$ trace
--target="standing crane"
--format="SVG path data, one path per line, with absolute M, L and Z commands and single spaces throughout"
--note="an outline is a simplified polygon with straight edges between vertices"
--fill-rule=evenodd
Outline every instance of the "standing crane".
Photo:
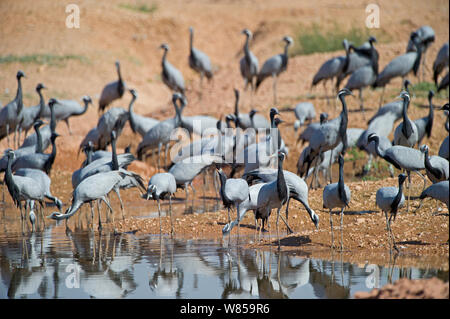
M 115 100 L 120 99 L 123 95 L 126 89 L 126 85 L 122 77 L 120 69 L 120 62 L 116 60 L 115 64 L 118 76 L 118 80 L 108 83 L 102 90 L 99 101 L 99 107 L 98 112 L 103 113 L 106 108 Z
M 267 77 L 272 76 L 273 80 L 274 105 L 277 104 L 277 98 L 276 91 L 277 79 L 279 75 L 287 69 L 288 61 L 288 48 L 292 45 L 293 41 L 291 37 L 286 36 L 282 39 L 285 43 L 284 53 L 279 54 L 274 56 L 268 59 L 263 65 L 257 76 L 256 87 L 255 92 L 259 87 L 260 85 Z
M 161 76 L 164 83 L 168 88 L 174 92 L 178 92 L 184 95 L 185 93 L 184 79 L 182 73 L 171 64 L 167 59 L 167 54 L 169 50 L 169 46 L 164 43 L 160 46 L 164 51 L 162 59 L 162 72 Z
M 203 88 L 202 83 L 203 85 L 203 78 L 205 75 L 208 80 L 210 80 L 213 78 L 213 74 L 210 60 L 208 56 L 203 52 L 194 47 L 193 44 L 194 29 L 191 27 L 189 27 L 190 37 L 190 49 L 189 60 L 188 58 L 190 68 L 196 72 L 200 74 L 200 83 L 201 89 Z

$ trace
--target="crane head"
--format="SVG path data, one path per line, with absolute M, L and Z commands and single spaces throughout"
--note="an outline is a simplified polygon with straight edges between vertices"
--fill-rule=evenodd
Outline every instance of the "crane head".
M 291 45 L 293 43 L 293 39 L 289 36 L 284 36 L 282 40 L 288 45 Z
M 23 71 L 19 70 L 17 73 L 16 77 L 18 78 L 16 79 L 19 79 L 23 77 L 26 77 Z
M 5 154 L 6 154 L 8 158 L 14 159 L 15 155 L 14 150 L 12 149 L 7 149 L 6 151 L 5 149 Z
M 428 98 L 431 102 L 431 100 L 434 96 L 435 95 L 433 90 L 430 90 L 428 96 Z
M 368 39 L 368 41 L 370 44 L 377 43 L 377 38 L 376 40 L 375 36 L 370 36 Z
M 43 89 L 45 89 L 47 88 L 43 85 L 45 84 L 39 83 L 36 87 L 36 91 L 38 92 Z
M 169 47 L 168 44 L 164 43 L 162 44 L 161 44 L 160 48 L 166 50 L 164 51 L 169 51 Z
M 406 180 L 407 176 L 407 175 L 402 173 L 401 175 L 400 173 L 398 177 L 399 185 L 404 184 L 402 183 Z
M 324 112 L 320 114 L 320 124 L 326 123 L 328 121 L 328 117 L 329 117 L 328 113 Z
M 280 114 L 277 108 L 274 107 L 270 109 L 270 116 L 272 117 L 276 115 L 279 115 Z
M 443 105 L 440 109 L 441 110 L 445 111 L 449 111 L 449 103 L 447 103 Z
M 134 89 L 129 89 L 129 91 L 133 98 L 137 98 L 138 96 L 138 94 L 136 90 Z
M 50 215 L 46 216 L 46 218 L 56 220 L 61 220 L 66 218 L 68 218 L 64 216 L 66 215 L 59 212 L 52 212 Z
M 372 143 L 370 142 L 377 140 L 375 139 L 379 139 L 379 138 L 376 133 L 372 133 L 368 135 L 368 143 Z
M 424 144 L 420 146 L 419 150 L 423 153 L 425 153 L 429 151 L 429 147 L 425 144 Z
M 338 97 L 342 96 L 346 96 L 350 95 L 354 96 L 354 95 L 348 88 L 345 88 L 341 89 L 338 93 Z
M 245 29 L 241 31 L 241 33 L 246 35 L 246 36 L 250 38 L 252 37 L 252 33 L 249 29 L 245 28 Z
M 274 123 L 278 128 L 278 125 L 284 122 L 281 118 L 276 118 L 274 119 Z
M 401 99 L 406 100 L 410 101 L 410 96 L 408 92 L 404 91 L 402 91 L 398 97 L 399 98 L 403 98 Z
M 48 101 L 48 105 L 51 107 L 55 106 L 53 105 L 56 104 L 58 103 L 58 100 L 54 98 L 52 98 Z
M 83 102 L 87 104 L 91 103 L 92 105 L 92 100 L 90 96 L 83 96 L 82 101 L 83 99 Z
M 33 126 L 37 128 L 43 125 L 44 123 L 41 119 L 37 119 L 34 123 Z

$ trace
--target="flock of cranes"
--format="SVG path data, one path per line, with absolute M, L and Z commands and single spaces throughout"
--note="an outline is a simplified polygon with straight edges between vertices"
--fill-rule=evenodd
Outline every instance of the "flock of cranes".
M 411 33 L 407 52 L 395 58 L 380 73 L 378 63 L 379 54 L 375 48 L 376 38 L 371 36 L 360 48 L 344 39 L 345 56 L 339 56 L 326 61 L 314 76 L 312 85 L 336 79 L 336 95 L 342 106 L 342 111 L 336 118 L 330 119 L 327 113 L 320 114 L 320 122 L 313 122 L 316 112 L 312 103 L 303 102 L 290 109 L 271 108 L 267 117 L 255 108 L 246 114 L 239 111 L 240 92 L 234 89 L 235 101 L 234 113 L 227 115 L 224 120 L 207 115 L 184 116 L 183 111 L 188 105 L 183 74 L 168 60 L 169 45 L 164 43 L 159 47 L 164 51 L 161 62 L 163 83 L 173 91 L 172 100 L 174 116 L 161 121 L 135 113 L 133 107 L 138 95 L 137 90 L 128 88 L 122 76 L 119 61 L 115 63 L 118 79 L 106 85 L 101 92 L 98 104 L 99 118 L 97 125 L 86 134 L 79 147 L 87 156 L 81 168 L 73 172 L 72 179 L 73 192 L 70 206 L 62 213 L 63 203 L 51 193 L 49 176 L 57 154 L 56 138 L 60 135 L 56 132 L 58 122 L 65 121 L 70 134 L 69 118 L 84 115 L 93 100 L 88 96 L 83 97 L 84 107 L 76 101 L 51 98 L 46 105 L 43 91 L 46 87 L 40 82 L 36 88 L 39 98 L 39 105 L 24 108 L 21 80 L 26 76 L 21 70 L 17 74 L 17 96 L 0 110 L 0 140 L 6 137 L 10 146 L 10 135 L 14 133 L 13 148 L 7 149 L 0 161 L 0 168 L 5 174 L 4 182 L 15 204 L 20 210 L 23 231 L 27 212 L 34 230 L 37 217 L 33 209 L 39 209 L 42 223 L 45 198 L 53 201 L 59 210 L 46 217 L 56 220 L 68 220 L 87 202 L 94 220 L 94 203 L 97 203 L 99 229 L 101 229 L 101 202 L 105 203 L 110 215 L 114 216 L 109 195 L 114 190 L 119 200 L 124 218 L 124 207 L 119 190 L 136 188 L 144 199 L 157 201 L 161 231 L 161 200 L 169 199 L 169 214 L 172 222 L 172 199 L 178 188 L 184 188 L 188 199 L 190 186 L 194 193 L 193 181 L 197 176 L 212 173 L 214 189 L 228 211 L 228 223 L 223 227 L 222 234 L 229 234 L 236 224 L 239 235 L 240 222 L 248 210 L 254 212 L 255 228 L 261 234 L 273 209 L 277 210 L 276 221 L 277 239 L 280 247 L 279 218 L 285 223 L 288 231 L 293 232 L 288 222 L 289 204 L 291 199 L 301 202 L 315 227 L 319 228 L 319 217 L 308 203 L 308 189 L 320 186 L 319 170 L 330 183 L 323 188 L 323 209 L 329 209 L 332 244 L 334 248 L 332 209 L 340 208 L 341 250 L 344 250 L 342 236 L 344 212 L 351 202 L 351 191 L 344 181 L 344 156 L 349 148 L 357 147 L 368 154 L 369 160 L 362 173 L 369 173 L 373 157 L 380 157 L 390 165 L 390 172 L 394 177 L 394 167 L 404 172 L 398 176 L 399 185 L 380 188 L 376 194 L 376 205 L 385 213 L 387 226 L 393 247 L 397 249 L 391 227 L 399 208 L 404 205 L 403 184 L 408 177 L 407 212 L 410 204 L 411 171 L 423 177 L 424 184 L 420 199 L 431 197 L 449 205 L 448 193 L 449 173 L 448 135 L 443 142 L 439 154 L 430 156 L 428 145 L 421 145 L 424 138 L 431 138 L 434 116 L 433 91 L 429 91 L 429 115 L 412 121 L 408 115 L 411 100 L 406 77 L 412 72 L 416 76 L 420 67 L 424 68 L 425 53 L 434 40 L 434 33 L 430 27 L 423 27 Z M 270 58 L 259 68 L 258 58 L 249 50 L 253 32 L 245 28 L 242 32 L 246 37 L 239 66 L 246 90 L 249 84 L 252 96 L 268 76 L 273 78 L 273 104 L 277 103 L 277 77 L 288 68 L 289 48 L 293 42 L 290 36 L 283 37 L 284 51 Z M 369 120 L 367 129 L 348 127 L 349 119 L 346 97 L 353 96 L 352 90 L 359 90 L 360 110 L 364 116 L 362 90 L 370 86 L 383 88 L 378 112 Z M 296 117 L 295 132 L 308 123 L 297 139 L 308 144 L 302 151 L 297 164 L 297 174 L 284 169 L 283 164 L 289 151 L 279 128 L 283 111 L 293 111 Z M 194 29 L 189 27 L 190 39 L 189 66 L 200 75 L 200 84 L 203 89 L 203 78 L 213 79 L 214 73 L 210 59 L 205 53 L 194 47 Z M 127 168 L 134 160 L 144 160 L 150 153 L 157 156 L 156 167 L 167 171 L 154 174 L 146 187 L 142 178 Z M 440 74 L 448 67 L 448 41 L 440 50 L 433 64 L 433 78 L 438 91 L 448 86 L 448 73 L 439 81 Z M 134 155 L 129 148 L 122 154 L 117 154 L 116 143 L 127 122 L 141 140 Z M 174 156 L 168 154 L 174 130 L 183 127 L 191 136 L 200 135 L 200 139 L 193 139 Z M 383 105 L 384 88 L 394 77 L 402 77 L 404 86 L 398 99 Z M 130 97 L 128 109 L 109 106 L 122 97 Z M 339 164 L 339 180 L 333 184 L 331 170 L 334 162 Z M 392 142 L 388 137 L 399 119 Z M 163 145 L 165 150 L 164 167 L 161 163 Z M 236 209 L 236 219 L 232 220 L 230 212 Z M 433 185 L 426 188 L 426 175 Z M 439 109 L 448 113 L 448 103 Z M 19 140 L 22 132 L 26 135 L 21 145 Z M 228 177 L 224 167 L 232 167 Z M 309 188 L 305 180 L 310 177 L 311 181 Z M 341 88 L 341 83 L 347 77 L 347 83 Z M 286 209 L 284 217 L 281 210 L 285 205 Z M 234 176 L 243 169 L 241 177 Z M 44 153 L 50 145 L 51 153 Z M 175 232 L 171 222 L 171 236 Z M 35 133 L 27 135 L 32 127 Z M 211 130 L 216 134 L 205 136 Z M 106 150 L 111 144 L 111 152 Z

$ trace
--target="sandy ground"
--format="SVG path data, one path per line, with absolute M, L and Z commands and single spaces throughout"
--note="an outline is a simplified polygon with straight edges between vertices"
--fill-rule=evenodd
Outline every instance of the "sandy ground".
M 370 292 L 356 292 L 354 298 L 357 299 L 449 299 L 449 282 L 445 283 L 437 278 L 418 280 L 413 280 L 402 278 L 397 281 L 393 284 L 388 284 L 379 289 L 374 289 Z
M 70 1 L 26 1 L 4 0 L 0 3 L 0 56 L 14 55 L 19 56 L 37 54 L 72 55 L 84 57 L 57 64 L 11 63 L 0 65 L 0 99 L 3 106 L 14 97 L 16 89 L 15 73 L 21 68 L 28 76 L 23 81 L 25 106 L 38 104 L 38 97 L 33 90 L 40 81 L 49 88 L 44 94 L 47 99 L 51 97 L 81 100 L 82 95 L 90 95 L 95 102 L 85 115 L 70 120 L 73 134 L 69 134 L 64 122 L 57 129 L 62 136 L 57 142 L 58 154 L 51 176 L 53 193 L 62 199 L 66 206 L 70 205 L 72 172 L 79 167 L 85 156 L 78 155 L 78 144 L 98 120 L 97 106 L 100 92 L 105 84 L 116 79 L 114 60 L 121 60 L 123 75 L 129 88 L 135 88 L 139 93 L 134 112 L 160 119 L 174 115 L 170 101 L 171 94 L 160 79 L 162 53 L 158 48 L 163 41 L 170 45 L 169 60 L 183 73 L 188 89 L 187 96 L 189 103 L 184 115 L 203 113 L 220 117 L 232 112 L 234 104 L 233 88 L 243 88 L 238 66 L 244 37 L 239 32 L 246 27 L 254 31 L 255 38 L 251 48 L 262 64 L 269 57 L 282 51 L 281 39 L 315 23 L 327 31 L 335 26 L 364 28 L 366 1 L 339 2 L 320 0 L 315 2 L 254 0 L 238 1 L 138 1 L 122 0 L 102 2 L 90 0 L 76 1 L 80 8 L 80 29 L 65 28 L 65 7 Z M 356 175 L 366 160 L 345 163 L 345 179 L 352 192 L 352 199 L 344 217 L 344 256 L 347 261 L 386 260 L 389 253 L 384 217 L 375 205 L 375 193 L 379 187 L 398 184 L 396 178 L 387 178 L 389 172 L 382 168 L 372 172 L 370 180 L 362 181 Z M 373 32 L 388 41 L 376 44 L 380 56 L 380 68 L 384 67 L 392 58 L 404 52 L 410 32 L 424 24 L 432 26 L 436 33 L 436 40 L 427 53 L 426 80 L 431 81 L 431 67 L 438 50 L 448 38 L 448 1 L 379 1 L 381 22 L 380 29 Z M 402 209 L 392 227 L 405 264 L 418 264 L 448 269 L 448 251 L 449 227 L 448 210 L 441 205 L 442 210 L 435 216 L 436 202 L 428 199 L 416 214 Z M 278 83 L 279 108 L 289 107 L 306 100 L 313 102 L 318 113 L 327 111 L 332 119 L 339 114 L 340 108 L 327 105 L 322 86 L 310 90 L 311 78 L 326 59 L 344 53 L 340 51 L 292 57 L 289 61 L 288 70 L 280 76 Z M 295 233 L 286 236 L 284 226 L 280 226 L 282 249 L 308 251 L 317 257 L 330 258 L 330 235 L 329 212 L 322 209 L 322 189 L 309 191 L 310 205 L 320 217 L 319 230 L 315 229 L 304 209 L 299 203 L 292 202 L 288 221 Z M 185 238 L 215 238 L 222 241 L 221 229 L 227 221 L 227 213 L 223 210 L 191 214 L 173 213 L 175 236 Z M 141 218 L 147 211 L 156 212 L 155 204 L 139 199 L 137 191 L 129 190 L 122 195 L 127 208 L 126 219 L 120 221 L 120 210 L 113 194 L 116 224 L 106 223 L 105 227 L 114 227 L 119 231 L 136 230 L 141 233 L 159 233 L 158 218 Z M 199 79 L 187 65 L 189 25 L 195 28 L 195 46 L 209 55 L 216 70 L 214 82 L 205 85 L 203 97 L 199 100 Z M 241 223 L 240 234 L 246 245 L 276 246 L 276 215 L 270 218 L 271 239 L 266 232 L 261 242 L 254 241 L 255 230 L 253 216 L 249 212 Z M 297 159 L 303 147 L 295 144 L 296 137 L 292 125 L 295 115 L 283 112 L 282 135 L 290 149 L 284 168 L 295 172 Z M 266 115 L 272 104 L 272 83 L 266 79 L 253 99 L 253 106 Z M 432 139 L 425 140 L 434 155 L 447 133 L 443 127 L 445 116 L 436 110 Z M 0 221 L 8 227 L 19 229 L 18 215 L 7 192 Z M 349 97 L 349 127 L 366 128 L 366 122 L 360 112 L 358 99 Z M 427 116 L 426 93 L 417 92 L 409 112 L 410 119 Z M 367 119 L 376 112 L 381 91 L 365 90 Z M 120 150 L 131 144 L 133 152 L 140 140 L 127 125 L 118 142 Z M 139 173 L 147 181 L 156 171 L 151 162 L 136 162 L 128 168 Z M 122 4 L 157 4 L 157 10 L 151 14 L 125 9 Z M 385 98 L 392 99 L 398 95 L 401 79 L 395 79 L 386 89 Z M 422 187 L 420 179 L 414 176 L 411 194 L 417 197 Z M 339 216 L 333 213 L 335 242 L 339 246 Z M 126 94 L 112 105 L 127 107 L 131 95 Z M 242 112 L 250 110 L 249 93 L 243 93 Z M 165 215 L 162 219 L 163 233 L 170 232 L 170 220 Z M 444 104 L 447 92 L 434 99 L 436 106 Z M 202 183 L 200 176 L 193 184 L 200 190 Z M 8 147 L 4 139 L 0 144 L 0 151 Z M 209 183 L 207 196 L 215 196 Z M 178 191 L 176 197 L 184 199 L 184 191 Z M 412 202 L 413 209 L 419 205 L 415 198 Z M 237 241 L 234 228 L 231 242 Z M 336 164 L 333 168 L 335 181 L 337 170 Z M 46 215 L 56 208 L 46 208 Z M 410 80 L 417 84 L 417 78 L 411 76 Z M 409 10 L 401 10 L 406 4 Z

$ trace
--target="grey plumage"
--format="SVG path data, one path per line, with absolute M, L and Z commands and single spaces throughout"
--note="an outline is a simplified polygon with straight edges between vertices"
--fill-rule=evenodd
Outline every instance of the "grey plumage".
M 218 171 L 220 180 L 221 181 L 220 194 L 224 207 L 228 209 L 228 222 L 231 222 L 230 210 L 234 204 L 237 214 L 239 213 L 239 205 L 243 202 L 248 199 L 249 195 L 249 187 L 247 183 L 244 179 L 238 178 L 228 178 L 220 168 Z
M 256 85 L 253 81 L 257 79 L 259 66 L 258 60 L 255 55 L 251 52 L 249 47 L 249 43 L 252 38 L 252 34 L 249 29 L 244 29 L 241 33 L 246 35 L 246 39 L 243 50 L 244 52 L 244 57 L 241 58 L 240 63 L 240 69 L 241 75 L 244 79 L 245 85 L 244 89 L 247 89 L 248 84 L 250 84 L 252 92 L 255 88 L 253 87 Z
M 419 139 L 419 135 L 418 129 L 415 123 L 408 118 L 407 112 L 410 102 L 410 95 L 406 92 L 402 92 L 400 96 L 403 100 L 403 113 L 402 111 L 403 122 L 399 124 L 396 128 L 394 132 L 394 138 L 393 145 L 401 145 L 409 147 L 416 145 Z
M 333 227 L 332 220 L 332 210 L 335 208 L 340 208 L 341 210 L 340 214 L 341 220 L 340 227 L 341 225 L 341 251 L 343 248 L 343 215 L 346 206 L 347 208 L 351 199 L 351 192 L 347 185 L 345 185 L 344 180 L 344 174 L 343 170 L 344 162 L 343 156 L 339 155 L 339 180 L 337 183 L 329 184 L 324 188 L 323 193 L 323 208 L 328 208 L 330 211 L 330 223 L 332 239 L 332 247 L 334 247 Z
M 50 188 L 51 182 L 50 177 L 46 173 L 42 171 L 37 169 L 27 168 L 21 168 L 14 172 L 15 176 L 23 176 L 31 178 L 44 190 L 44 196 L 55 203 L 59 210 L 63 209 L 62 208 L 62 201 L 56 197 L 52 195 Z
M 247 114 L 240 113 L 239 108 L 240 92 L 236 89 L 234 89 L 235 97 L 235 101 L 234 118 L 236 126 L 244 130 L 249 129 L 247 128 L 252 128 L 256 130 L 261 129 L 270 129 L 270 122 L 263 116 L 257 113 L 258 111 L 253 109 Z
M 39 104 L 25 108 L 22 111 L 22 121 L 20 124 L 20 130 L 24 131 L 25 132 L 24 137 L 26 137 L 30 128 L 32 128 L 33 125 L 36 120 L 41 117 L 46 105 L 41 91 L 41 90 L 46 88 L 43 84 L 39 83 L 36 87 L 36 91 L 38 94 L 40 99 Z
M 171 222 L 171 235 L 173 235 L 172 209 L 171 197 L 175 194 L 177 187 L 175 178 L 172 174 L 168 173 L 159 173 L 152 176 L 148 184 L 147 193 L 141 196 L 147 200 L 151 199 L 156 200 L 158 204 L 158 212 L 159 216 L 160 234 L 162 230 L 161 227 L 161 212 L 160 201 L 168 197 L 169 199 L 169 211 Z
M 309 191 L 307 186 L 304 180 L 297 175 L 287 170 L 283 170 L 284 176 L 289 193 L 289 198 L 287 202 L 286 211 L 286 218 L 288 221 L 288 212 L 290 200 L 293 199 L 299 202 L 304 206 L 316 228 L 318 229 L 319 217 L 309 205 L 308 195 Z M 242 176 L 247 180 L 248 183 L 252 183 L 259 182 L 266 183 L 274 181 L 277 179 L 277 169 L 265 168 L 248 172 Z
M 408 147 L 400 145 L 395 145 L 387 149 L 383 150 L 379 147 L 379 137 L 375 134 L 371 133 L 368 138 L 369 143 L 374 142 L 375 144 L 375 150 L 378 156 L 381 157 L 398 169 L 401 170 L 406 170 L 408 177 L 409 182 L 408 185 L 408 200 L 407 211 L 409 211 L 410 185 L 411 180 L 410 177 L 410 173 L 413 172 L 417 173 L 423 179 L 424 183 L 423 190 L 426 184 L 426 180 L 424 176 L 419 172 L 425 169 L 424 158 L 424 154 L 418 150 Z
M 444 89 L 448 88 L 449 84 L 449 72 L 447 72 L 447 73 L 441 80 L 437 88 L 437 92 L 439 92 Z
M 385 68 L 379 74 L 375 83 L 373 87 L 383 87 L 387 85 L 393 78 L 400 77 L 404 78 L 412 71 L 416 77 L 419 68 L 422 51 L 423 50 L 419 49 L 416 51 L 408 52 L 401 55 L 395 58 L 385 66 Z M 416 33 L 411 34 L 411 40 L 418 46 L 419 40 Z
M 338 75 L 336 83 L 336 89 L 339 89 L 341 83 L 346 77 L 350 75 L 358 69 L 364 66 L 371 64 L 371 59 L 368 53 L 370 50 L 372 43 L 376 41 L 376 40 L 373 36 L 369 37 L 367 42 L 360 46 L 356 47 L 350 43 L 348 45 L 348 49 L 347 60 L 340 74 Z
M 22 119 L 23 102 L 22 95 L 22 89 L 21 78 L 26 76 L 20 69 L 17 73 L 16 78 L 18 83 L 16 95 L 14 99 L 3 107 L 0 111 L 0 140 L 7 137 L 9 145 L 9 134 L 15 131 L 14 140 L 15 145 L 15 139 L 18 126 Z
M 449 182 L 450 181 L 446 180 L 431 185 L 422 192 L 419 198 L 422 200 L 423 199 L 427 197 L 429 197 L 440 201 L 446 204 L 448 210 L 449 208 Z
M 395 116 L 394 117 L 394 122 L 398 120 L 402 117 L 403 111 L 403 101 L 398 99 L 391 102 L 387 103 L 380 107 L 375 115 L 371 117 L 372 118 L 368 121 L 369 127 L 371 123 L 371 122 L 375 120 L 379 117 L 383 116 L 388 113 L 390 113 Z M 410 81 L 406 79 L 403 83 L 404 92 L 405 91 L 409 93 L 409 88 L 408 88 L 411 83 Z M 391 132 L 392 128 L 388 131 Z
M 449 141 L 449 136 L 447 135 L 441 144 L 439 149 L 438 154 L 439 156 L 444 158 L 448 160 L 450 160 L 449 151 L 449 146 L 450 148 Z
M 425 164 L 426 173 L 428 177 L 432 182 L 432 183 L 436 183 L 442 181 L 450 179 L 449 168 L 449 161 L 442 157 L 434 155 L 429 157 L 429 149 L 427 145 L 423 145 L 419 148 L 421 152 L 424 153 L 425 159 Z
M 313 104 L 309 102 L 301 102 L 297 104 L 296 105 L 294 109 L 294 113 L 296 117 L 296 121 L 294 123 L 294 130 L 297 131 L 305 122 L 306 121 L 312 121 L 316 116 L 316 112 Z
M 377 40 L 371 36 L 370 47 L 367 51 L 367 55 L 370 59 L 370 63 L 359 68 L 354 71 L 349 78 L 345 87 L 350 90 L 359 90 L 360 100 L 360 107 L 362 112 L 364 113 L 363 100 L 362 92 L 365 87 L 368 87 L 373 85 L 377 79 L 378 73 L 378 61 L 379 55 L 373 44 Z
M 297 142 L 301 140 L 302 144 L 306 142 L 310 142 L 314 135 L 318 132 L 320 125 L 328 121 L 328 114 L 324 112 L 320 114 L 320 121 L 311 123 L 307 126 L 299 136 L 297 140 Z
M 211 64 L 209 57 L 203 52 L 199 50 L 193 46 L 193 34 L 194 32 L 192 27 L 189 28 L 190 36 L 190 52 L 188 62 L 189 60 L 189 66 L 195 71 L 200 74 L 202 84 L 203 77 L 206 76 L 209 81 L 213 76 Z
M 422 144 L 422 140 L 426 135 L 429 140 L 431 137 L 432 130 L 434 119 L 434 112 L 433 108 L 432 99 L 434 95 L 434 92 L 430 90 L 429 93 L 428 97 L 429 105 L 429 114 L 426 116 L 413 121 L 416 126 L 418 134 L 418 136 L 417 146 L 420 146 Z
M 403 184 L 406 179 L 406 175 L 400 174 L 398 177 L 398 187 L 384 187 L 379 189 L 376 194 L 376 204 L 385 214 L 387 230 L 389 231 L 390 239 L 392 235 L 393 247 L 398 250 L 395 244 L 395 239 L 391 227 L 391 219 L 395 220 L 398 209 L 404 205 L 405 198 L 403 194 Z M 390 214 L 388 219 L 388 213 Z
M 285 43 L 284 53 L 279 54 L 274 56 L 266 60 L 258 74 L 256 84 L 256 91 L 264 79 L 271 76 L 273 79 L 273 84 L 274 104 L 278 103 L 277 102 L 276 90 L 277 78 L 280 73 L 284 72 L 287 68 L 288 62 L 288 49 L 290 45 L 292 45 L 293 41 L 291 37 L 286 36 L 282 39 Z
M 52 146 L 52 150 L 50 154 L 44 153 L 34 153 L 25 155 L 20 157 L 15 160 L 12 166 L 12 170 L 15 171 L 21 168 L 31 168 L 38 169 L 44 171 L 48 175 L 49 175 L 56 157 L 56 152 L 57 146 L 56 148 L 55 140 L 60 135 L 56 133 L 52 133 L 51 140 Z
M 420 50 L 422 55 L 421 61 L 422 67 L 422 81 L 424 81 L 425 63 L 427 50 L 435 40 L 435 33 L 432 27 L 427 25 L 424 25 L 419 28 L 411 33 L 410 35 L 417 34 L 417 42 L 415 43 L 411 37 L 408 43 L 406 50 L 406 52 L 412 52 Z
M 128 90 L 132 96 L 132 100 L 130 101 L 128 113 L 129 113 L 129 120 L 130 126 L 133 132 L 138 134 L 142 137 L 154 126 L 161 121 L 155 119 L 140 115 L 134 112 L 134 105 L 136 98 L 137 100 L 138 95 L 137 91 L 133 89 Z
M 118 76 L 118 80 L 108 83 L 102 90 L 99 101 L 99 112 L 103 112 L 114 100 L 120 99 L 123 95 L 125 91 L 126 85 L 121 75 L 120 66 L 119 61 L 116 61 L 115 64 Z
M 69 118 L 73 116 L 80 116 L 86 113 L 88 106 L 92 101 L 89 96 L 83 96 L 82 100 L 85 106 L 81 106 L 77 101 L 71 100 L 64 100 L 54 99 L 56 102 L 53 107 L 54 114 L 56 122 L 63 121 L 65 122 L 68 128 L 70 134 L 72 134 L 69 122 Z M 44 108 L 41 117 L 49 120 L 51 118 L 51 114 L 50 107 L 48 106 Z
M 194 190 L 192 184 L 193 179 L 201 173 L 210 167 L 218 164 L 222 163 L 222 156 L 208 155 L 204 154 L 206 155 L 201 155 L 189 157 L 177 162 L 171 167 L 169 171 L 175 178 L 177 187 L 185 188 L 186 193 L 186 197 L 188 197 L 188 185 Z
M 74 189 L 85 179 L 90 176 L 97 174 L 114 170 L 118 170 L 114 168 L 115 163 L 113 163 L 116 150 L 115 149 L 115 138 L 112 139 L 113 146 L 112 148 L 113 152 L 111 157 L 102 157 L 92 162 L 86 166 L 75 171 L 72 175 L 72 185 Z M 135 157 L 130 153 L 126 153 L 117 155 L 117 166 L 120 168 L 125 168 L 135 160 Z
M 107 197 L 109 193 L 117 184 L 121 182 L 122 177 L 127 171 L 119 171 L 111 171 L 99 173 L 88 177 L 81 181 L 74 190 L 72 194 L 72 201 L 71 205 L 64 214 L 55 211 L 46 217 L 56 220 L 61 220 L 68 219 L 75 214 L 84 203 L 91 203 L 91 213 L 93 217 L 93 209 L 92 202 L 96 200 L 102 200 L 107 205 L 113 215 L 112 208 Z M 99 223 L 98 228 L 101 229 L 101 219 L 100 210 L 98 211 Z
M 24 224 L 23 222 L 25 217 L 22 211 L 22 201 L 28 202 L 31 200 L 35 200 L 40 202 L 41 206 L 43 206 L 44 195 L 45 191 L 40 184 L 36 183 L 32 178 L 23 176 L 16 176 L 12 174 L 11 166 L 14 158 L 14 152 L 10 149 L 7 154 L 8 158 L 7 168 L 5 174 L 5 181 L 6 185 L 15 205 L 19 208 L 21 214 L 22 230 L 23 233 L 24 229 Z M 25 211 L 27 206 L 25 205 Z
M 184 95 L 185 93 L 184 78 L 180 71 L 173 66 L 167 59 L 167 54 L 169 50 L 169 46 L 166 44 L 162 44 L 160 47 L 165 50 L 162 59 L 162 72 L 161 76 L 164 83 L 170 89 L 175 92 L 178 92 Z
M 94 144 L 96 150 L 105 150 L 107 146 L 111 143 L 111 133 L 113 130 L 116 132 L 117 138 L 121 135 L 122 130 L 129 119 L 129 112 L 124 109 L 120 107 L 113 107 L 103 114 L 98 121 L 97 125 L 98 135 L 98 142 Z
M 436 86 L 438 86 L 438 78 L 440 74 L 447 66 L 448 69 L 449 63 L 449 42 L 445 42 L 438 52 L 433 64 L 433 79 Z
M 174 93 L 172 99 L 176 114 L 175 117 L 162 121 L 150 129 L 145 135 L 142 140 L 139 144 L 137 150 L 137 156 L 140 161 L 144 154 L 148 151 L 154 151 L 157 147 L 158 151 L 158 168 L 159 166 L 160 156 L 160 152 L 163 145 L 165 145 L 166 155 L 167 155 L 168 145 L 171 141 L 170 138 L 173 131 L 175 129 L 181 125 L 181 111 L 178 107 L 177 103 L 178 99 L 183 99 L 184 97 L 178 93 Z

